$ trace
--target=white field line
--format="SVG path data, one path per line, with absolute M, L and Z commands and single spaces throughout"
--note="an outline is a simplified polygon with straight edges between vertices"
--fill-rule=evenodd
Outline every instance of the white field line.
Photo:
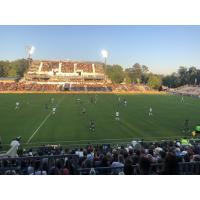
M 38 128 L 34 131 L 30 138 L 27 140 L 26 144 L 29 144 L 32 139 L 38 131 L 44 124 L 52 114 L 52 109 L 50 112 L 41 123 Z M 59 106 L 59 105 L 63 100 L 65 96 L 64 95 L 56 105 L 56 107 Z

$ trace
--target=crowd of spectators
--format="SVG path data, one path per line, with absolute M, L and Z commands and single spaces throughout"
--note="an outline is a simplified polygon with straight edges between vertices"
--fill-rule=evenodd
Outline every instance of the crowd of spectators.
M 104 73 L 104 70 L 101 64 L 95 64 L 95 73 L 102 73 L 100 74 Z
M 70 90 L 75 91 L 116 91 L 121 92 L 146 91 L 150 90 L 147 86 L 143 85 L 122 84 L 108 84 L 101 80 L 93 80 L 83 81 L 79 79 L 73 79 Z M 39 81 L 37 82 L 42 82 L 42 84 L 36 82 L 25 82 L 27 81 L 21 82 L 14 82 L 16 81 L 8 82 L 0 82 L 0 91 L 58 91 L 62 90 L 62 84 L 55 83 L 58 81 L 62 81 L 62 79 L 56 80 L 58 79 L 54 80 L 53 80 L 51 84 L 47 84 L 50 82 L 48 81 Z
M 148 91 L 151 89 L 146 85 L 140 84 L 136 84 L 132 83 L 134 84 L 107 84 L 107 86 L 111 87 L 113 91 L 120 91 L 118 92 L 129 91 L 127 92 L 131 91 L 140 92 Z
M 64 73 L 74 73 L 74 63 L 70 62 L 62 62 L 61 72 Z
M 200 97 L 200 87 L 198 86 L 194 86 L 184 85 L 186 86 L 182 86 L 178 88 L 174 89 L 170 89 L 170 92 L 174 94 L 182 95 L 187 96 Z
M 78 70 L 82 70 L 84 72 L 89 73 L 93 73 L 93 69 L 92 64 L 84 63 L 77 63 L 76 68 Z
M 92 63 L 82 62 L 60 61 L 61 62 L 55 61 L 33 61 L 31 64 L 30 69 L 29 67 L 28 72 L 38 72 L 39 70 L 39 66 L 42 66 L 41 71 L 44 72 L 50 72 L 55 70 L 58 71 L 59 69 L 60 63 L 61 65 L 61 72 L 64 73 L 74 73 L 74 70 L 82 71 L 86 73 L 93 73 L 93 65 Z M 95 69 L 95 72 L 98 73 L 103 73 L 104 75 L 104 71 L 102 65 L 103 64 L 96 64 L 94 65 Z
M 53 70 L 57 69 L 58 71 L 59 63 L 60 62 L 42 62 L 42 66 L 41 71 L 47 72 L 51 72 Z
M 0 173 L 11 174 L 47 175 L 45 174 L 54 175 L 63 175 L 86 174 L 96 175 L 100 174 L 113 175 L 163 175 L 167 174 L 172 175 L 181 173 L 179 165 L 181 163 L 196 163 L 200 165 L 200 144 L 199 140 L 192 140 L 183 139 L 179 140 L 154 142 L 134 141 L 125 145 L 112 145 L 108 144 L 100 145 L 94 145 L 90 144 L 77 148 L 64 148 L 59 145 L 53 146 L 50 145 L 41 147 L 34 150 L 32 149 L 27 150 L 19 149 L 18 152 L 19 157 L 25 157 L 26 159 L 22 160 L 20 166 L 20 170 L 7 170 Z M 18 162 L 14 160 L 10 161 L 5 160 L 0 163 L 4 162 L 4 168 L 5 168 L 11 165 L 16 167 Z M 45 155 L 52 156 L 67 156 L 60 158 L 44 157 Z M 200 166 L 197 172 L 195 173 L 200 174 Z
M 61 87 L 59 86 L 61 85 L 55 84 L 40 84 L 34 83 L 18 82 L 0 82 L 0 91 L 59 91 Z

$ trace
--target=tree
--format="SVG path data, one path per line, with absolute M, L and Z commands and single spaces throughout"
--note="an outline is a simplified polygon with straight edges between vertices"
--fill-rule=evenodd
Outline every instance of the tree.
M 139 83 L 141 82 L 142 74 L 142 68 L 140 64 L 139 63 L 135 63 L 132 68 L 134 69 L 132 70 L 133 76 L 133 81 Z
M 17 60 L 17 63 L 16 63 L 18 67 L 17 66 L 17 70 L 16 75 L 20 77 L 24 77 L 23 76 L 25 72 L 28 68 L 29 64 L 29 61 L 25 59 L 20 59 L 22 60 Z
M 197 69 L 194 67 L 190 67 L 188 71 L 188 77 L 189 81 L 188 79 L 189 83 L 189 84 L 194 85 L 195 83 L 195 79 L 197 79 Z
M 178 74 L 180 79 L 180 84 L 183 85 L 188 84 L 188 75 L 187 68 L 182 66 L 180 66 L 178 70 Z
M 123 68 L 119 65 L 107 65 L 106 68 L 106 73 L 113 83 L 122 83 L 124 80 L 124 75 Z
M 147 66 L 146 65 L 142 65 L 141 69 L 142 67 L 142 72 L 141 81 L 142 83 L 147 84 L 149 77 L 149 70 Z
M 177 73 L 173 73 L 170 75 L 164 76 L 162 80 L 164 86 L 166 86 L 170 88 L 175 88 L 180 86 L 180 81 L 179 77 Z
M 148 86 L 153 89 L 159 89 L 162 84 L 162 80 L 161 76 L 152 74 L 150 74 L 148 81 Z
M 124 82 L 129 84 L 130 83 L 132 82 L 128 72 L 125 70 L 124 73 Z

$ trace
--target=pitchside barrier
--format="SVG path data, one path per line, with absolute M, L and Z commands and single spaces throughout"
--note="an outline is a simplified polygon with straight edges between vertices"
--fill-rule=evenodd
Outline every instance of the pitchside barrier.
M 95 175 L 118 175 L 122 173 L 123 175 L 124 167 L 98 167 L 96 168 L 80 168 L 77 170 L 79 175 L 87 175 L 91 174 L 91 170 L 94 171 L 95 171 Z M 181 163 L 178 163 L 178 171 L 176 175 L 200 175 L 200 162 L 185 162 Z M 147 173 L 145 174 L 152 175 L 159 175 L 163 174 L 164 167 L 164 163 L 158 163 L 154 164 L 151 164 L 151 165 Z M 142 171 L 139 164 L 137 165 L 133 165 L 132 167 L 133 169 L 133 173 L 128 175 L 145 175 Z
M 85 168 L 79 168 L 78 165 L 78 156 L 74 154 L 65 154 L 67 155 L 51 156 L 30 157 L 10 158 L 0 158 L 0 174 L 4 174 L 8 171 L 11 175 L 14 170 L 17 174 L 25 175 L 28 174 L 27 168 L 30 163 L 40 162 L 40 170 L 42 175 L 42 166 L 45 162 L 46 164 L 49 169 L 52 165 L 53 162 L 55 166 L 56 161 L 61 160 L 63 161 L 70 160 L 74 167 L 74 173 L 72 174 L 86 175 L 90 174 L 99 175 L 103 174 L 108 175 L 114 175 L 123 174 L 124 168 L 125 167 L 107 167 Z M 179 163 L 178 164 L 178 170 L 177 175 L 200 175 L 200 162 L 183 162 Z M 162 174 L 164 167 L 164 163 L 154 163 L 156 164 L 151 164 L 150 167 L 146 173 L 146 174 L 153 175 L 157 175 Z M 139 175 L 144 174 L 139 164 L 137 165 L 133 165 L 132 168 L 132 175 Z
M 6 171 L 10 171 L 12 174 L 12 171 L 14 171 L 18 174 L 23 175 L 27 175 L 28 173 L 27 169 L 28 167 L 32 162 L 33 166 L 35 164 L 33 163 L 40 162 L 41 172 L 42 170 L 42 166 L 43 166 L 45 162 L 49 168 L 52 164 L 53 163 L 55 167 L 56 162 L 59 160 L 63 162 L 63 166 L 66 160 L 70 160 L 76 170 L 78 167 L 78 156 L 74 154 L 64 154 L 66 155 L 62 155 L 38 156 L 31 157 L 33 156 L 26 157 L 10 158 L 6 157 L 2 158 L 0 158 L 0 174 L 4 174 Z

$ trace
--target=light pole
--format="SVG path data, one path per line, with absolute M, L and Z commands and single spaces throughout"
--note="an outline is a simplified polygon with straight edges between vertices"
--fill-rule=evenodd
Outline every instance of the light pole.
M 34 54 L 35 48 L 34 46 L 28 46 L 27 45 L 26 50 L 28 54 L 29 66 L 30 67 L 31 60 L 31 56 Z
M 108 55 L 108 51 L 106 50 L 101 50 L 102 57 L 104 58 L 104 66 L 106 69 L 106 64 Z
M 108 51 L 106 50 L 101 50 L 102 57 L 104 58 L 104 69 L 106 75 L 106 63 L 108 55 Z M 107 81 L 107 76 L 105 76 L 105 81 Z

